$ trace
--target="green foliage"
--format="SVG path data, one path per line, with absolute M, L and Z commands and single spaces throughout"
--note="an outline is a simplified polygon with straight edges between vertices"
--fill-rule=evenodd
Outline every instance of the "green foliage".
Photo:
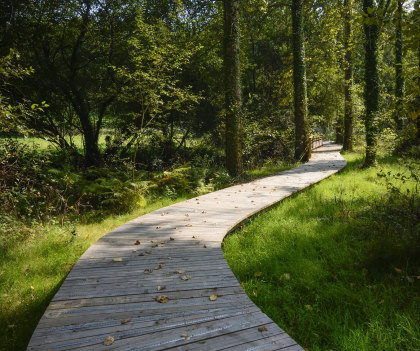
M 10 49 L 9 54 L 4 57 L 0 57 L 0 133 L 18 133 L 27 135 L 30 131 L 25 123 L 29 115 L 41 111 L 43 112 L 43 107 L 48 107 L 44 100 L 41 105 L 39 104 L 32 104 L 29 108 L 29 102 L 24 99 L 16 90 L 16 86 L 17 82 L 23 80 L 32 74 L 33 70 L 31 67 L 27 68 L 21 66 L 20 62 L 20 55 L 15 50 Z

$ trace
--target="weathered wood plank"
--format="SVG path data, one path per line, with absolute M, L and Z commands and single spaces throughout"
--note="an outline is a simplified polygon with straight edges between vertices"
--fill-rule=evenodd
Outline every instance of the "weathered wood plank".
M 227 232 L 253 214 L 276 203 L 286 197 L 333 174 L 345 166 L 337 145 L 329 144 L 313 152 L 313 157 L 307 164 L 269 177 L 221 190 L 166 207 L 130 221 L 109 233 L 88 249 L 77 262 L 48 307 L 32 337 L 28 350 L 200 350 L 219 350 L 240 351 L 268 350 L 303 351 L 301 347 L 256 307 L 246 295 L 224 259 L 221 249 L 221 243 Z M 108 346 L 103 345 L 106 336 L 114 336 L 114 342 Z M 154 299 L 161 294 L 169 298 L 165 303 L 159 303 Z M 180 279 L 182 275 L 191 276 L 184 280 Z M 185 271 L 180 275 L 174 271 Z M 157 286 L 166 287 L 158 291 Z

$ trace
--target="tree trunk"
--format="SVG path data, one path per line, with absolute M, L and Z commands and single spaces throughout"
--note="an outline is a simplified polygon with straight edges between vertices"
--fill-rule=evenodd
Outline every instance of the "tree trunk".
M 352 46 L 351 42 L 352 38 L 352 28 L 351 24 L 352 8 L 352 0 L 344 0 L 344 9 L 345 13 L 344 18 L 344 48 L 345 52 L 344 61 L 345 90 L 344 126 L 343 150 L 350 151 L 353 149 L 353 102 L 352 97 L 353 75 L 353 69 Z
M 403 72 L 403 50 L 402 27 L 403 1 L 398 1 L 397 16 L 396 32 L 395 53 L 395 113 L 394 117 L 396 125 L 397 130 L 402 130 L 402 120 L 403 98 L 404 81 Z
M 225 80 L 225 99 L 226 121 L 226 164 L 228 171 L 231 176 L 237 176 L 241 174 L 242 168 L 241 143 L 241 95 L 240 72 L 239 13 L 239 0 L 224 0 L 224 58 Z
M 376 21 L 375 12 L 369 11 L 367 9 L 373 9 L 375 5 L 373 0 L 363 0 L 363 6 L 364 12 L 367 16 L 365 19 L 364 27 L 365 39 L 365 91 L 364 95 L 365 99 L 365 114 L 364 118 L 366 134 L 366 155 L 364 165 L 364 167 L 369 167 L 374 165 L 376 160 L 377 136 L 377 121 L 376 121 L 379 108 L 379 86 L 377 62 L 379 31 L 379 27 Z
M 306 161 L 308 160 L 308 137 L 306 128 L 307 106 L 306 72 L 304 39 L 303 22 L 303 0 L 292 0 L 292 30 L 293 52 L 293 68 L 294 90 L 294 107 L 295 129 L 295 159 Z
M 417 107 L 416 125 L 417 127 L 416 139 L 417 145 L 420 145 L 420 101 L 420 94 L 418 93 L 415 104 Z M 418 61 L 418 68 L 420 72 L 420 48 L 419 46 L 417 51 Z M 420 86 L 420 75 L 418 75 L 418 86 Z
M 95 135 L 95 131 L 89 118 L 89 113 L 87 112 L 85 113 L 79 114 L 79 118 L 81 123 L 85 144 L 85 162 L 87 166 L 97 166 L 101 165 L 102 161 L 102 157 L 98 145 L 98 140 Z

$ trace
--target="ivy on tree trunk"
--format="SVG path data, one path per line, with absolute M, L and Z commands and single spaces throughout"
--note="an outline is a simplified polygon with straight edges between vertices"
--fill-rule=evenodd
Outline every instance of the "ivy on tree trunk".
M 306 67 L 305 60 L 304 34 L 303 27 L 303 12 L 304 0 L 292 0 L 292 30 L 293 52 L 293 68 L 294 90 L 294 108 L 295 130 L 295 159 L 306 161 L 308 160 L 308 136 L 306 127 L 307 107 Z
M 366 155 L 364 165 L 364 167 L 369 167 L 374 165 L 376 160 L 377 138 L 377 118 L 379 107 L 379 85 L 377 61 L 378 51 L 379 29 L 378 18 L 376 17 L 373 0 L 363 0 L 363 9 L 366 16 L 364 22 L 365 44 L 365 90 L 364 94 L 365 102 L 365 114 L 364 119 L 366 135 Z
M 344 122 L 343 150 L 347 151 L 351 151 L 353 148 L 353 101 L 352 97 L 353 79 L 353 66 L 352 47 L 351 43 L 352 37 L 352 27 L 351 23 L 352 9 L 352 0 L 344 0 L 344 48 L 345 52 L 344 61 L 345 90 Z
M 401 116 L 403 104 L 403 91 L 404 87 L 403 66 L 403 48 L 402 27 L 403 5 L 403 1 L 398 1 L 396 24 L 396 30 L 395 53 L 395 115 L 394 117 L 397 129 L 398 130 L 402 130 L 402 120 Z
M 226 164 L 228 171 L 231 176 L 237 176 L 241 174 L 242 168 L 241 145 L 241 119 L 242 115 L 241 108 L 240 60 L 239 18 L 239 0 L 224 0 L 224 55 L 225 85 L 226 133 Z

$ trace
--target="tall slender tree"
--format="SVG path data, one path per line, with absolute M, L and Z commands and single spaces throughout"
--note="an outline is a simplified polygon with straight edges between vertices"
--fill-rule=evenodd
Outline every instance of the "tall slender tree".
M 364 22 L 365 44 L 365 113 L 364 120 L 366 135 L 366 153 L 364 167 L 369 167 L 374 165 L 376 160 L 378 123 L 377 122 L 379 110 L 379 88 L 378 65 L 378 44 L 382 25 L 391 1 L 392 0 L 379 1 L 377 6 L 375 0 L 363 0 Z
M 399 0 L 397 1 L 396 24 L 396 30 L 395 53 L 395 113 L 394 117 L 397 129 L 398 130 L 402 130 L 402 119 L 403 97 L 404 91 L 403 60 L 403 42 L 402 31 L 403 9 L 404 1 Z
M 224 0 L 224 58 L 225 90 L 226 130 L 226 164 L 228 171 L 231 176 L 239 176 L 242 170 L 241 143 L 241 119 L 242 115 L 241 108 L 240 60 L 239 16 L 239 0 Z
M 344 122 L 343 150 L 351 151 L 353 147 L 352 137 L 353 139 L 353 100 L 352 96 L 353 78 L 353 68 L 352 45 L 351 43 L 352 39 L 352 26 L 351 22 L 352 12 L 352 0 L 344 0 L 344 51 L 345 49 L 344 58 L 345 93 Z
M 304 0 L 292 0 L 292 31 L 293 53 L 293 70 L 294 92 L 294 108 L 295 130 L 295 159 L 306 161 L 308 158 L 308 135 L 306 126 L 307 110 L 307 96 L 306 73 L 304 35 L 304 13 L 303 15 Z

